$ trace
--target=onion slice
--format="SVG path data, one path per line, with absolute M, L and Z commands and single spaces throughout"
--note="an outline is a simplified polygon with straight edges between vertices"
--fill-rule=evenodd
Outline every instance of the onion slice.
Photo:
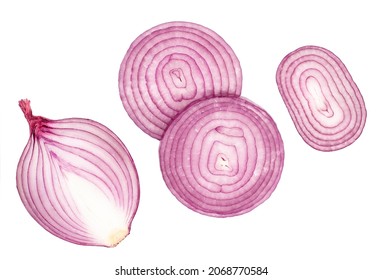
M 29 100 L 21 100 L 19 104 L 30 126 L 30 137 L 18 163 L 16 180 L 18 192 L 23 203 L 30 215 L 47 231 L 62 239 L 75 244 L 114 247 L 130 233 L 131 224 L 137 210 L 139 199 L 139 184 L 138 175 L 133 161 L 127 149 L 118 137 L 104 125 L 88 119 L 73 118 L 54 120 L 32 115 Z
M 119 76 L 119 86 L 120 96 L 125 109 L 131 118 L 144 132 L 157 139 L 161 139 L 165 130 L 174 117 L 190 103 L 203 97 L 224 96 L 239 96 L 241 92 L 242 78 L 240 63 L 230 46 L 215 32 L 203 26 L 188 22 L 170 22 L 153 27 L 142 34 L 133 42 L 125 55 L 120 67 Z
M 321 47 L 313 46 L 304 46 L 288 54 L 281 62 L 277 70 L 276 79 L 279 90 L 291 117 L 299 133 L 305 142 L 315 149 L 322 151 L 335 151 L 346 147 L 354 142 L 361 134 L 365 125 L 367 112 L 363 98 L 358 88 L 347 69 L 340 59 L 330 51 Z
M 284 160 L 284 152 L 283 141 L 275 123 L 267 112 L 253 103 L 243 98 L 216 97 L 197 101 L 189 106 L 175 118 L 166 131 L 160 143 L 160 164 L 164 180 L 168 188 L 179 201 L 192 210 L 205 215 L 216 217 L 229 217 L 243 214 L 250 211 L 268 199 L 277 186 L 282 172 Z

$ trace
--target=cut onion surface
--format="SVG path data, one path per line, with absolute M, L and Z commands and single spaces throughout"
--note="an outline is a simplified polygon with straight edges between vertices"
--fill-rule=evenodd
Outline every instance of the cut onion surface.
M 305 142 L 315 149 L 322 151 L 335 151 L 346 147 L 354 142 L 361 134 L 365 125 L 367 112 L 363 98 L 358 88 L 347 69 L 340 59 L 330 51 L 321 47 L 313 46 L 304 46 L 288 54 L 282 61 L 277 70 L 276 79 L 279 90 L 296 128 Z
M 30 137 L 18 163 L 16 180 L 18 192 L 23 203 L 30 215 L 47 231 L 62 239 L 75 244 L 111 247 L 117 246 L 130 232 L 131 224 L 136 213 L 139 201 L 139 184 L 138 175 L 133 160 L 125 146 L 115 134 L 103 125 L 88 119 L 73 118 L 54 120 L 32 115 L 29 100 L 21 100 L 19 104 L 30 126 Z
M 125 109 L 133 121 L 146 133 L 156 139 L 161 139 L 165 130 L 174 117 L 190 103 L 200 98 L 218 96 L 237 96 L 241 95 L 242 77 L 240 63 L 230 46 L 215 32 L 203 26 L 188 22 L 170 22 L 156 26 L 140 35 L 130 46 L 121 64 L 119 74 L 119 93 Z
M 176 117 L 166 131 L 160 143 L 160 164 L 164 180 L 169 189 L 178 200 L 192 210 L 205 215 L 216 217 L 227 217 L 240 215 L 249 212 L 267 199 L 275 189 L 278 183 L 282 172 L 284 160 L 284 149 L 282 139 L 275 123 L 268 113 L 253 103 L 240 97 L 231 98 L 227 97 L 215 97 L 194 102 Z

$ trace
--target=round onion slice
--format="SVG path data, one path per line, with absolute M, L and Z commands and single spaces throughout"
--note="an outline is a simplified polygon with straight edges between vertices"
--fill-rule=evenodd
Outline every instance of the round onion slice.
M 120 96 L 125 109 L 134 122 L 146 133 L 157 139 L 161 139 L 167 126 L 178 113 L 190 103 L 200 98 L 216 96 L 239 96 L 241 92 L 242 78 L 240 63 L 230 46 L 218 35 L 213 31 L 198 24 L 187 22 L 169 22 L 155 27 L 141 34 L 130 46 L 120 66 L 119 79 L 119 86 Z
M 138 175 L 133 160 L 125 146 L 115 134 L 103 125 L 88 119 L 72 118 L 57 120 L 52 120 L 37 116 L 33 116 L 28 100 L 23 100 L 19 103 L 30 126 L 30 137 L 18 163 L 16 180 L 18 192 L 23 203 L 30 215 L 47 231 L 62 239 L 75 244 L 114 247 L 130 233 L 131 224 L 137 210 L 139 199 L 139 184 Z
M 282 97 L 296 128 L 305 142 L 315 149 L 322 151 L 332 151 L 341 149 L 353 143 L 362 133 L 366 120 L 366 110 L 363 98 L 358 88 L 347 69 L 340 59 L 330 51 L 318 46 L 306 46 L 293 51 L 284 58 L 277 69 L 276 81 Z
M 284 151 L 282 139 L 275 123 L 268 113 L 256 105 L 242 98 L 217 97 L 198 101 L 192 104 L 176 117 L 166 131 L 160 145 L 160 165 L 165 183 L 178 200 L 191 209 L 202 214 L 217 217 L 229 217 L 243 214 L 253 209 L 263 202 L 271 195 L 279 181 L 282 172 L 284 159 Z

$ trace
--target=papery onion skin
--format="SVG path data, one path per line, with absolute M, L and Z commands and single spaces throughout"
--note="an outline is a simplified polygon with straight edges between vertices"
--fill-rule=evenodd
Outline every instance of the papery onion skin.
M 204 215 L 221 218 L 241 215 L 252 210 L 269 198 L 280 180 L 284 162 L 284 148 L 281 136 L 274 121 L 266 111 L 250 101 L 240 97 L 231 98 L 227 97 L 215 97 L 194 102 L 178 115 L 167 129 L 163 138 L 160 143 L 160 164 L 164 180 L 168 188 L 179 201 L 192 210 Z
M 143 33 L 133 42 L 125 55 L 120 67 L 119 76 L 119 93 L 125 109 L 136 125 L 153 138 L 161 139 L 165 130 L 174 117 L 190 103 L 200 98 L 218 96 L 237 96 L 241 95 L 242 79 L 242 74 L 239 61 L 230 46 L 215 32 L 199 24 L 178 21 L 161 24 L 150 29 Z
M 29 213 L 42 227 L 52 234 L 64 240 L 78 245 L 114 247 L 118 244 L 130 233 L 131 225 L 138 207 L 140 194 L 138 174 L 132 158 L 124 144 L 110 129 L 99 123 L 89 119 L 73 118 L 53 120 L 38 116 L 33 116 L 30 106 L 30 100 L 20 100 L 19 104 L 30 126 L 30 137 L 17 166 L 16 185 L 22 202 Z
M 282 97 L 296 128 L 305 142 L 315 149 L 326 152 L 340 150 L 350 145 L 359 138 L 364 128 L 367 114 L 365 103 L 360 91 L 344 64 L 337 56 L 327 49 L 316 46 L 305 46 L 295 50 L 284 57 L 277 70 L 276 81 Z

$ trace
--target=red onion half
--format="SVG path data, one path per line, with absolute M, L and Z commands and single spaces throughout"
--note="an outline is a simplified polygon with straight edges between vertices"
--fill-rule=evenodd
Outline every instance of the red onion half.
M 341 149 L 353 143 L 362 133 L 366 120 L 366 110 L 363 98 L 358 88 L 347 69 L 340 59 L 330 51 L 321 47 L 313 46 L 306 46 L 293 51 L 284 58 L 278 67 L 276 77 L 278 88 L 299 133 L 306 143 L 319 151 L 332 151 Z
M 163 176 L 167 186 L 179 201 L 191 209 L 202 214 L 217 217 L 229 217 L 243 214 L 253 209 L 263 202 L 271 195 L 279 181 L 282 172 L 284 159 L 284 151 L 282 139 L 276 125 L 267 112 L 249 101 L 242 98 L 217 97 L 198 101 L 189 106 L 175 118 L 166 131 L 160 145 L 160 164 Z
M 194 23 L 184 22 L 169 22 L 155 27 L 141 34 L 130 46 L 120 66 L 119 79 L 119 86 L 120 96 L 125 109 L 131 118 L 144 132 L 157 139 L 161 139 L 165 130 L 174 117 L 189 104 L 199 98 L 218 96 L 239 96 L 241 92 L 242 78 L 240 63 L 230 46 L 218 35 L 213 31 L 203 26 Z
M 54 235 L 69 242 L 82 245 L 88 245 L 114 247 L 130 233 L 131 224 L 137 210 L 139 199 L 139 186 L 138 175 L 133 160 L 125 146 L 115 134 L 103 125 L 88 119 L 72 118 L 57 120 L 52 120 L 32 115 L 29 100 L 21 100 L 19 104 L 30 126 L 30 137 L 18 163 L 16 180 L 18 192 L 23 203 L 30 215 L 45 229 Z

